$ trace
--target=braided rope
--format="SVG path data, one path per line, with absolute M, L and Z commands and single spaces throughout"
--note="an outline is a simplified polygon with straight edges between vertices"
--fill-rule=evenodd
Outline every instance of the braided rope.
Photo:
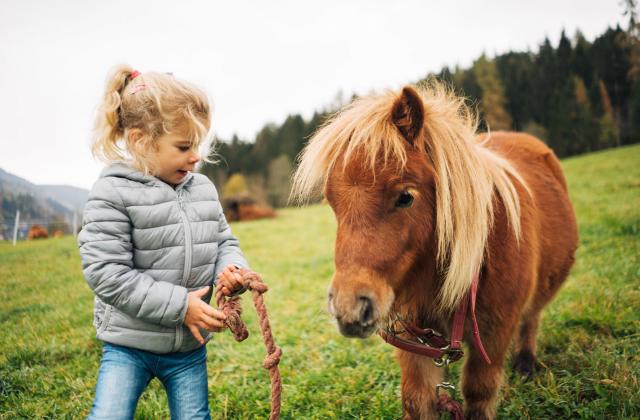
M 252 292 L 252 299 L 258 315 L 264 343 L 267 350 L 267 355 L 264 360 L 263 367 L 269 371 L 271 382 L 271 409 L 270 420 L 275 420 L 280 418 L 282 384 L 278 366 L 283 352 L 274 342 L 262 294 L 268 291 L 268 287 L 262 280 L 259 274 L 246 269 L 239 269 L 241 277 L 241 285 Z M 241 313 L 240 297 L 236 296 L 227 299 L 222 292 L 222 286 L 220 282 L 216 287 L 215 292 L 216 301 L 219 308 L 227 317 L 225 323 L 232 333 L 237 342 L 244 341 L 248 336 L 248 330 L 240 317 Z

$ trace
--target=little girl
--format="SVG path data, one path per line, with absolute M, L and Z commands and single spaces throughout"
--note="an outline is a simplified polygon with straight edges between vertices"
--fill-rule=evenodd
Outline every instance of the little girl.
M 109 164 L 93 187 L 84 211 L 83 226 L 78 239 L 85 278 L 95 294 L 94 322 L 98 338 L 104 342 L 94 402 L 89 418 L 133 418 L 138 399 L 152 378 L 157 377 L 166 388 L 172 419 L 209 418 L 206 354 L 205 342 L 223 328 L 224 314 L 208 305 L 215 279 L 222 281 L 228 294 L 241 291 L 237 269 L 248 265 L 225 218 L 214 185 L 203 175 L 192 173 L 200 157 L 196 151 L 210 129 L 210 108 L 205 94 L 194 86 L 164 73 L 139 73 L 126 65 L 115 69 L 108 79 L 95 127 L 93 153 Z

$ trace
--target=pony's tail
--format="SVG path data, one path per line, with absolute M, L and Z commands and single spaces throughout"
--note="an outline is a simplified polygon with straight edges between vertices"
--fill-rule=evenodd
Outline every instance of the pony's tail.
M 119 147 L 118 142 L 124 135 L 124 128 L 120 116 L 120 107 L 122 103 L 122 94 L 127 82 L 134 70 L 130 65 L 119 65 L 114 68 L 107 78 L 103 98 L 99 106 L 93 132 L 92 147 L 92 152 L 94 156 L 106 162 L 115 161 L 124 159 L 123 149 Z

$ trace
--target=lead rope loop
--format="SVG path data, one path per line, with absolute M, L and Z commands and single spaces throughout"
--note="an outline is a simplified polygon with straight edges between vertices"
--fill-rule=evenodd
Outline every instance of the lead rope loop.
M 241 276 L 241 285 L 252 292 L 252 298 L 259 320 L 264 343 L 267 351 L 267 355 L 264 360 L 263 367 L 269 371 L 271 382 L 271 409 L 270 420 L 275 420 L 280 418 L 282 382 L 278 367 L 282 354 L 282 349 L 275 344 L 268 319 L 266 307 L 262 295 L 268 291 L 268 287 L 262 280 L 259 274 L 250 270 L 242 268 L 238 270 Z M 231 331 L 237 342 L 245 340 L 248 336 L 248 331 L 240 316 L 241 312 L 240 296 L 226 298 L 222 292 L 222 286 L 219 282 L 215 289 L 215 296 L 218 307 L 226 316 L 225 324 Z

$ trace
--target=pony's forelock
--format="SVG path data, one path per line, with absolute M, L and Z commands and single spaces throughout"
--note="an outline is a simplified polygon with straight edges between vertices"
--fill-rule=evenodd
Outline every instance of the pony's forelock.
M 515 179 L 526 188 L 524 181 L 510 163 L 477 140 L 476 133 L 478 124 L 476 114 L 465 104 L 465 100 L 441 83 L 430 81 L 418 89 L 423 101 L 425 111 L 424 128 L 413 145 L 429 154 L 435 170 L 436 194 L 436 215 L 437 261 L 444 278 L 438 301 L 438 309 L 448 311 L 455 307 L 468 291 L 475 273 L 481 266 L 494 214 L 494 188 L 500 196 L 505 207 L 508 219 L 516 238 L 520 239 L 520 208 L 518 194 L 511 178 Z M 404 169 L 407 161 L 406 141 L 390 119 L 393 105 L 398 98 L 398 92 L 388 92 L 357 99 L 327 121 L 313 136 L 299 157 L 299 164 L 293 178 L 292 199 L 303 202 L 326 183 L 327 175 L 339 161 L 348 162 L 355 152 L 365 159 L 373 172 L 382 157 L 384 164 L 394 162 Z

